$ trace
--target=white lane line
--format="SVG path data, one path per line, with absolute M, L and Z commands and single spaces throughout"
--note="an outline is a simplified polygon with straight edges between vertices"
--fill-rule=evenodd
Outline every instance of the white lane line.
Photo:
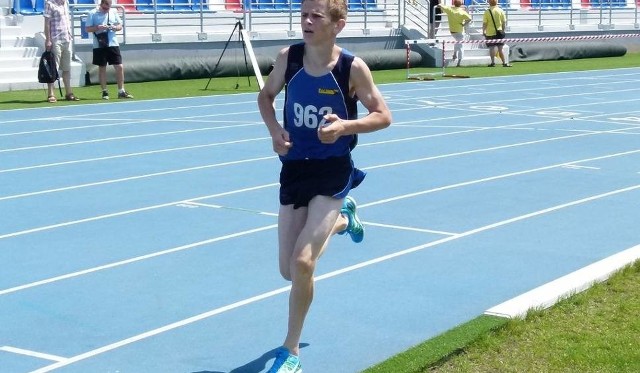
M 163 327 L 146 332 L 115 343 L 78 355 L 48 366 L 35 370 L 29 373 L 44 373 L 104 353 L 135 342 L 187 325 L 246 305 L 284 293 L 290 290 L 291 285 L 268 292 L 216 309 L 167 325 Z
M 524 220 L 566 208 L 578 205 L 595 200 L 635 190 L 640 188 L 640 184 L 620 189 L 558 205 L 498 222 L 434 241 L 369 260 L 315 277 L 316 282 L 334 277 L 395 258 L 406 255 L 462 238 Z M 185 319 L 167 325 L 84 353 L 71 357 L 67 359 L 36 370 L 30 373 L 44 373 L 117 349 L 124 346 L 210 317 L 243 306 L 283 293 L 289 290 L 291 286 L 287 286 L 249 298 Z
M 422 158 L 415 158 L 404 161 L 400 161 L 392 163 L 368 167 L 367 169 L 375 169 L 422 162 L 431 160 L 447 158 L 493 151 L 511 148 L 531 145 L 568 139 L 580 137 L 591 136 L 607 133 L 613 133 L 619 130 L 611 130 L 609 131 L 593 132 L 574 134 L 569 135 L 529 141 L 518 143 L 504 145 L 500 145 L 492 147 L 471 150 L 460 152 L 436 155 Z
M 274 159 L 277 157 L 275 156 L 267 156 L 262 157 L 233 161 L 179 169 L 166 171 L 147 174 L 123 178 L 106 180 L 102 181 L 75 185 L 46 190 L 6 196 L 0 197 L 0 201 L 9 200 L 27 197 L 64 191 L 96 186 L 105 185 L 126 181 L 136 180 L 161 176 L 180 173 L 193 171 L 227 166 Z
M 553 168 L 564 167 L 581 163 L 588 162 L 633 154 L 640 153 L 640 149 L 618 153 L 610 154 L 602 156 L 573 161 L 545 166 L 538 168 L 520 171 L 473 180 L 444 186 L 428 190 L 421 191 L 393 197 L 359 205 L 360 208 L 363 208 L 386 203 L 393 201 L 409 198 L 421 195 L 434 193 L 440 191 L 447 190 L 480 183 L 521 175 L 553 169 Z M 369 168 L 364 168 L 362 169 L 366 170 Z
M 34 351 L 19 348 L 8 346 L 2 346 L 0 349 L 2 351 L 29 356 L 52 361 L 61 362 L 67 360 L 67 358 L 62 357 L 50 354 L 42 353 Z
M 562 168 L 575 169 L 588 169 L 595 170 L 599 170 L 602 168 L 589 166 L 571 165 L 566 165 L 561 167 L 564 167 Z
M 259 141 L 270 139 L 270 136 L 250 139 L 240 140 L 189 146 L 161 149 L 142 152 L 131 153 L 100 157 L 75 160 L 28 166 L 6 169 L 0 169 L 0 173 L 4 173 L 28 170 L 52 167 L 75 164 L 90 162 L 107 160 L 140 156 L 178 151 L 189 150 L 212 147 L 219 146 L 240 144 L 248 142 Z
M 640 149 L 630 151 L 577 160 L 510 173 L 450 185 L 389 198 L 360 205 L 361 208 L 387 203 L 392 201 L 406 199 L 425 194 L 428 194 L 444 190 L 453 189 L 469 185 L 511 177 L 524 174 L 538 172 L 560 167 L 599 160 L 640 153 Z M 8 238 L 73 225 L 130 214 L 179 204 L 217 197 L 255 190 L 268 187 L 273 187 L 279 185 L 278 183 L 273 183 L 227 192 L 199 197 L 191 199 L 177 201 L 135 209 L 97 216 L 90 218 L 76 220 L 9 233 L 0 235 L 0 239 Z M 381 166 L 364 167 L 363 170 L 369 170 L 375 167 L 382 167 L 386 165 L 380 165 Z
M 271 183 L 224 192 L 188 199 L 155 205 L 134 209 L 96 216 L 88 218 L 39 227 L 0 235 L 0 239 L 2 239 L 24 235 L 73 225 L 121 216 L 145 211 L 182 204 L 199 200 L 227 196 L 261 189 L 274 187 L 279 185 L 279 183 Z
M 203 128 L 173 131 L 162 132 L 146 134 L 111 137 L 80 141 L 42 145 L 15 148 L 5 149 L 0 149 L 0 153 L 4 153 L 21 151 L 39 149 L 58 147 L 62 147 L 74 145 L 87 144 L 92 144 L 110 141 L 139 138 L 143 138 L 187 133 L 216 130 L 220 127 L 209 127 L 207 128 Z
M 21 198 L 82 188 L 134 180 L 178 173 L 187 172 L 229 165 L 241 164 L 241 163 L 265 160 L 275 158 L 275 156 L 268 156 L 258 158 L 227 162 L 180 169 L 166 171 L 123 178 L 106 180 L 98 182 L 76 185 L 14 195 L 0 197 L 0 201 Z M 563 136 L 533 141 L 504 145 L 493 147 L 439 155 L 385 164 L 363 168 L 369 170 L 378 168 L 382 168 L 446 158 L 492 151 L 552 141 L 556 141 L 570 138 L 595 135 L 599 133 L 582 133 L 582 134 Z M 389 141 L 408 141 L 411 138 Z M 379 144 L 380 143 L 370 143 L 361 145 L 363 146 Z M 601 133 L 606 133 L 610 131 L 604 131 Z
M 97 112 L 69 115 L 51 116 L 52 110 L 43 111 L 43 117 L 8 120 L 0 120 L 0 126 L 26 122 L 42 121 L 63 120 L 67 121 L 72 120 L 81 120 L 86 121 L 86 117 L 93 120 L 96 116 L 103 118 L 108 115 L 112 116 L 113 120 L 122 120 L 125 114 L 158 112 L 165 111 L 174 111 L 184 109 L 207 108 L 213 108 L 219 106 L 241 106 L 246 107 L 247 104 L 255 104 L 255 101 L 240 101 L 200 104 L 196 105 L 180 106 L 166 105 L 160 108 L 147 108 L 143 109 Z M 185 118 L 202 118 L 232 116 L 237 116 L 241 114 L 247 114 L 258 113 L 257 109 L 248 111 L 199 115 Z M 34 108 L 29 109 L 15 109 L 15 111 L 42 111 L 42 109 Z M 160 119 L 140 119 L 135 122 L 152 122 Z M 184 99 L 187 100 L 193 99 L 193 97 L 186 97 L 182 98 L 171 98 L 171 104 L 176 100 Z M 144 100 L 149 103 L 163 101 L 162 98 L 157 100 Z M 89 125 L 82 128 L 90 128 L 99 127 L 103 125 Z M 131 123 L 118 122 L 118 125 L 127 125 Z M 102 104 L 84 104 L 84 106 L 93 106 Z M 164 118 L 165 119 L 177 119 L 182 117 Z
M 260 215 L 271 216 L 277 217 L 279 213 L 275 213 L 244 208 L 214 204 L 209 204 L 190 201 L 181 205 L 188 206 L 203 207 L 219 209 L 233 210 L 236 211 L 248 212 Z
M 595 283 L 604 281 L 621 268 L 640 259 L 640 245 L 637 245 L 573 272 L 493 307 L 485 311 L 486 315 L 510 318 L 523 318 L 530 309 L 545 309 L 570 295 L 578 293 L 590 287 Z
M 239 193 L 246 191 L 269 187 L 277 186 L 277 183 L 273 183 L 251 188 L 201 197 L 194 199 L 175 202 L 138 209 L 125 211 L 117 213 L 104 215 L 86 219 L 37 228 L 23 231 L 0 235 L 0 239 L 17 236 L 60 227 L 122 215 L 137 212 L 175 205 L 181 203 L 186 204 L 193 203 L 198 200 Z M 549 169 L 560 165 L 553 165 L 540 168 L 512 173 L 446 186 L 429 190 L 398 196 L 360 205 L 361 208 L 372 206 L 402 199 L 409 198 L 424 194 L 431 193 L 442 190 L 451 189 L 459 187 L 512 176 Z M 84 274 L 95 272 L 94 268 L 59 276 L 3 290 L 0 290 L 0 295 L 9 293 L 77 276 Z M 595 158 L 574 161 L 566 164 L 573 164 L 597 159 L 601 159 L 640 152 L 640 150 L 608 155 Z M 114 263 L 101 267 L 98 270 L 114 267 Z M 117 263 L 117 265 L 121 265 L 128 264 L 127 260 Z M 155 254 L 149 254 L 150 258 Z M 457 237 L 456 234 L 450 237 Z M 442 232 L 444 235 L 448 232 Z
M 368 221 L 363 221 L 363 224 L 370 226 L 374 226 L 393 229 L 411 231 L 425 233 L 429 233 L 441 235 L 452 236 L 459 234 L 450 232 L 435 230 L 419 228 L 405 226 L 401 226 L 388 224 L 376 223 Z
M 0 291 L 0 296 L 43 285 L 92 273 L 152 258 L 186 250 L 218 242 L 277 228 L 277 224 L 269 225 L 213 238 L 160 251 L 120 261 L 107 264 L 71 273 L 34 282 L 6 289 Z
M 123 120 L 123 118 L 91 118 L 92 121 L 107 121 L 111 122 L 115 121 L 115 123 L 111 123 L 95 125 L 55 128 L 50 128 L 39 130 L 5 133 L 0 133 L 0 137 L 16 136 L 21 135 L 29 135 L 53 132 L 59 132 L 77 130 L 84 130 L 127 125 L 140 125 L 157 123 L 158 121 L 167 122 L 177 121 L 178 122 L 217 123 L 225 123 L 225 125 L 217 126 L 214 129 L 232 129 L 249 126 L 264 125 L 263 122 L 248 123 L 240 124 L 233 124 L 229 125 L 229 120 L 203 120 L 201 116 L 196 119 L 189 119 L 190 117 L 177 117 L 175 118 L 149 119 L 133 119 Z M 66 121 L 75 120 L 86 122 L 86 118 L 60 118 Z M 41 120 L 45 118 L 34 119 L 37 120 Z

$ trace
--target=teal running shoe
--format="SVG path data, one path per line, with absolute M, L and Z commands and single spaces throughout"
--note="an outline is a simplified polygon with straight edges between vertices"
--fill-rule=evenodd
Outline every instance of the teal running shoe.
M 341 209 L 341 213 L 346 216 L 348 220 L 348 224 L 346 230 L 338 233 L 341 234 L 348 233 L 350 236 L 353 242 L 358 243 L 362 242 L 364 235 L 364 227 L 357 215 L 356 211 L 357 207 L 355 199 L 349 196 L 347 196 L 344 201 Z
M 300 361 L 298 356 L 291 354 L 288 349 L 284 347 L 281 347 L 276 350 L 276 358 L 272 367 L 267 373 L 302 373 L 302 369 Z

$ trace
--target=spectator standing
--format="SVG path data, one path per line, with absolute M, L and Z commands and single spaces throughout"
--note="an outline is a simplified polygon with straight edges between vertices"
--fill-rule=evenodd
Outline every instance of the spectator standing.
M 106 100 L 110 99 L 107 87 L 106 68 L 108 64 L 114 66 L 117 86 L 118 88 L 118 98 L 123 99 L 131 99 L 134 97 L 124 89 L 124 70 L 120 48 L 117 39 L 116 32 L 121 31 L 123 27 L 121 19 L 116 11 L 111 8 L 112 0 L 101 0 L 100 4 L 88 14 L 86 25 L 86 32 L 94 34 L 93 41 L 93 64 L 99 66 L 99 79 L 102 91 L 102 99 Z
M 52 51 L 55 57 L 58 69 L 62 71 L 62 78 L 65 91 L 65 99 L 68 101 L 80 101 L 73 93 L 70 81 L 70 75 L 72 55 L 72 45 L 71 22 L 69 11 L 69 5 L 67 0 L 47 0 L 45 6 L 43 14 L 44 20 L 45 49 Z M 54 91 L 54 83 L 48 83 L 48 100 L 51 104 L 57 101 Z
M 449 29 L 452 36 L 457 42 L 454 47 L 454 52 L 452 62 L 457 60 L 456 66 L 460 66 L 462 60 L 464 55 L 464 44 L 461 42 L 464 41 L 464 30 L 467 24 L 471 21 L 471 17 L 462 6 L 462 0 L 453 0 L 453 7 L 445 5 L 438 4 L 439 8 L 446 13 L 448 19 Z
M 483 34 L 487 40 L 498 40 L 504 38 L 507 20 L 505 13 L 497 4 L 497 0 L 488 0 L 489 8 L 483 13 Z M 504 43 L 500 42 L 493 43 L 488 43 L 491 63 L 487 66 L 494 67 L 495 65 L 495 61 L 496 51 L 503 63 L 503 67 L 510 67 L 512 66 L 505 57 L 503 50 Z

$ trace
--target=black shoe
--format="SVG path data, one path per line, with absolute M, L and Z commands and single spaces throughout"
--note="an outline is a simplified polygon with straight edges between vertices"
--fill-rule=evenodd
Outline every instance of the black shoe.
M 108 100 L 110 99 L 109 94 L 107 90 L 103 90 L 102 93 L 102 99 L 104 100 Z
M 122 91 L 118 93 L 118 98 L 121 99 L 131 99 L 135 98 L 129 93 L 125 91 Z
M 495 63 L 491 63 L 487 66 L 490 67 L 495 67 Z
M 512 67 L 512 65 L 507 63 L 505 63 L 504 62 L 503 67 Z

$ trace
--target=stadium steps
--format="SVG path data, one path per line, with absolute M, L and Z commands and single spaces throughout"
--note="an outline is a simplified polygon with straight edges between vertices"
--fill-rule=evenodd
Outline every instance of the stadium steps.
M 39 59 L 44 47 L 44 38 L 42 33 L 31 35 L 25 35 L 21 23 L 25 18 L 20 15 L 3 15 L 0 19 L 0 92 L 8 91 L 46 88 L 47 85 L 37 82 L 37 75 Z M 72 63 L 71 82 L 72 86 L 84 85 L 84 64 L 74 61 Z M 6 13 L 6 0 L 0 0 L 0 6 L 2 14 Z M 42 22 L 42 17 L 37 17 L 29 20 Z

